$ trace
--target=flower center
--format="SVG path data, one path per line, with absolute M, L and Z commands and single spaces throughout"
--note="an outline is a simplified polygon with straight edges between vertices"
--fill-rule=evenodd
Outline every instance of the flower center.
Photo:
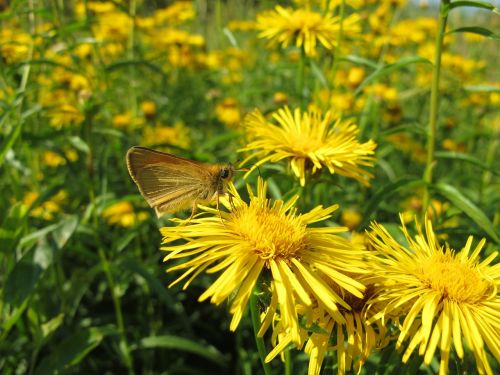
M 421 263 L 421 267 L 417 272 L 417 276 L 425 286 L 441 294 L 443 298 L 457 302 L 474 304 L 484 299 L 487 295 L 491 284 L 486 280 L 482 276 L 474 265 L 460 262 L 449 249 L 444 253 L 439 253 L 435 254 Z
M 235 212 L 233 223 L 235 230 L 244 241 L 246 241 L 254 252 L 263 259 L 273 259 L 278 258 L 289 259 L 306 247 L 306 227 L 298 217 L 290 213 L 286 214 L 276 202 L 273 207 L 268 207 L 267 202 L 264 206 L 253 200 L 249 206 L 245 206 Z

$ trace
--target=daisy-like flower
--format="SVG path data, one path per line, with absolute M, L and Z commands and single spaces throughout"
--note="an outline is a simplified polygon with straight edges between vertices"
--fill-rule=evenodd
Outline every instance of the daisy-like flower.
M 286 106 L 273 113 L 273 118 L 277 124 L 267 121 L 258 109 L 245 117 L 243 125 L 250 143 L 238 151 L 254 151 L 242 161 L 242 165 L 253 159 L 259 159 L 247 174 L 266 162 L 277 162 L 284 159 L 289 159 L 292 171 L 299 178 L 301 186 L 305 186 L 306 173 L 313 174 L 325 167 L 333 174 L 338 174 L 355 179 L 367 186 L 372 175 L 360 167 L 373 165 L 375 159 L 373 155 L 377 144 L 371 140 L 362 144 L 357 140 L 358 128 L 355 124 L 348 120 L 342 120 L 329 111 L 323 116 L 319 111 L 313 110 L 303 113 L 298 108 L 293 112 Z
M 294 43 L 298 48 L 302 48 L 307 56 L 312 56 L 316 55 L 316 46 L 319 43 L 329 50 L 333 49 L 336 44 L 337 35 L 340 25 L 339 18 L 332 15 L 330 13 L 322 14 L 306 9 L 298 9 L 284 8 L 280 6 L 276 6 L 274 10 L 263 12 L 257 16 L 257 29 L 260 30 L 259 37 L 268 39 L 271 46 L 272 45 L 280 44 L 285 48 Z M 346 35 L 351 35 L 360 31 L 359 20 L 359 15 L 352 15 L 344 19 L 343 29 Z
M 162 228 L 163 242 L 162 250 L 169 252 L 164 261 L 181 258 L 184 263 L 171 267 L 168 271 L 185 271 L 171 286 L 186 279 L 184 289 L 202 272 L 212 273 L 221 272 L 219 276 L 200 297 L 200 301 L 208 299 L 217 306 L 231 296 L 230 312 L 233 316 L 230 327 L 233 331 L 237 328 L 255 284 L 262 273 L 266 272 L 270 278 L 272 307 L 279 305 L 283 325 L 290 333 L 293 342 L 300 342 L 298 306 L 310 307 L 313 299 L 338 322 L 346 323 L 339 310 L 351 308 L 330 285 L 337 285 L 362 298 L 363 285 L 345 274 L 349 272 L 357 273 L 363 266 L 364 249 L 336 234 L 347 229 L 343 227 L 311 227 L 307 225 L 324 220 L 336 209 L 336 205 L 325 208 L 319 206 L 304 214 L 298 214 L 294 206 L 297 196 L 286 202 L 279 200 L 266 199 L 267 184 L 259 179 L 256 196 L 249 186 L 250 200 L 248 204 L 242 200 L 233 186 L 231 186 L 232 204 L 222 200 L 230 212 L 219 211 L 208 207 L 201 207 L 209 216 L 194 218 L 188 223 L 180 220 L 181 226 Z M 175 244 L 176 240 L 183 240 L 182 244 Z
M 378 302 L 386 304 L 385 313 L 398 309 L 400 314 L 405 316 L 396 346 L 399 350 L 405 341 L 409 341 L 402 359 L 405 364 L 413 351 L 419 346 L 419 355 L 424 356 L 424 363 L 429 365 L 438 346 L 440 350 L 440 374 L 447 373 L 452 342 L 459 359 L 464 357 L 463 339 L 475 356 L 478 373 L 493 374 L 487 356 L 487 347 L 496 360 L 500 362 L 500 299 L 498 295 L 498 287 L 500 283 L 500 264 L 489 265 L 496 259 L 497 251 L 480 262 L 479 255 L 485 243 L 484 239 L 471 251 L 473 238 L 469 237 L 461 252 L 456 252 L 447 246 L 440 246 L 437 240 L 430 221 L 425 219 L 425 235 L 417 225 L 418 234 L 412 239 L 403 223 L 402 230 L 408 244 L 408 249 L 397 242 L 382 225 L 374 223 L 369 234 L 370 239 L 379 261 L 378 272 L 387 291 L 377 298 Z
M 297 347 L 310 356 L 308 371 L 308 375 L 319 375 L 326 354 L 335 352 L 337 357 L 338 373 L 343 374 L 353 368 L 359 373 L 368 356 L 375 348 L 380 349 L 386 346 L 390 341 L 386 326 L 382 320 L 378 319 L 373 323 L 368 322 L 374 315 L 382 310 L 382 306 L 369 304 L 369 300 L 378 292 L 376 286 L 369 280 L 369 276 L 364 275 L 358 280 L 367 285 L 363 299 L 350 293 L 334 287 L 347 303 L 351 306 L 351 310 L 339 309 L 346 322 L 338 323 L 326 310 L 315 304 L 310 312 L 305 314 L 306 323 L 301 326 L 300 333 L 302 340 Z M 292 342 L 290 334 L 284 330 L 279 318 L 279 314 L 275 314 L 274 321 L 278 321 L 273 327 L 272 340 L 275 346 L 271 352 L 266 356 L 267 363 L 284 351 Z M 265 317 L 259 334 L 263 334 L 263 330 L 267 329 Z

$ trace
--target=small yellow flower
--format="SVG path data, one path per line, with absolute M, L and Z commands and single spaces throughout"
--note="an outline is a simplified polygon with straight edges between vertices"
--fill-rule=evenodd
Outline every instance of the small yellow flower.
M 328 13 L 324 14 L 317 13 L 307 9 L 298 9 L 284 8 L 280 6 L 276 6 L 274 10 L 262 13 L 257 16 L 257 29 L 261 30 L 259 37 L 268 39 L 271 45 L 280 44 L 285 48 L 294 43 L 297 48 L 303 48 L 306 56 L 314 56 L 317 54 L 316 47 L 318 43 L 322 45 L 328 50 L 332 50 L 336 44 L 339 27 L 339 19 Z M 351 35 L 359 32 L 360 28 L 358 23 L 359 19 L 358 15 L 354 14 L 345 18 L 343 28 L 346 35 Z
M 228 127 L 235 127 L 239 125 L 241 120 L 241 115 L 239 107 L 236 99 L 230 97 L 224 99 L 221 103 L 216 106 L 215 110 L 218 120 Z
M 67 192 L 61 189 L 59 192 L 48 199 L 33 207 L 33 205 L 39 197 L 39 195 L 37 192 L 33 191 L 26 193 L 23 199 L 23 203 L 28 206 L 31 206 L 30 211 L 30 215 L 34 217 L 43 219 L 49 221 L 53 220 L 58 213 L 62 212 L 62 206 L 66 203 L 67 199 Z
M 352 230 L 356 229 L 359 224 L 360 224 L 362 220 L 362 216 L 361 215 L 358 211 L 350 209 L 346 209 L 342 211 L 341 218 L 341 223 L 352 231 Z
M 274 92 L 273 99 L 274 104 L 281 106 L 283 106 L 287 104 L 288 102 L 288 96 L 286 93 L 279 91 L 275 93 Z
M 110 12 L 104 12 L 97 17 L 96 18 L 96 23 L 92 26 L 92 30 L 97 40 L 101 42 L 106 41 L 124 42 L 128 38 L 133 20 L 128 14 L 120 11 L 112 11 Z
M 195 18 L 195 12 L 193 3 L 190 1 L 175 1 L 169 6 L 165 8 L 156 10 L 154 13 L 154 19 L 157 25 L 167 24 L 168 25 L 182 23 L 191 19 Z
M 376 223 L 372 224 L 369 236 L 376 255 L 372 262 L 386 292 L 380 294 L 375 300 L 386 305 L 385 314 L 397 309 L 404 317 L 396 347 L 400 348 L 407 342 L 402 361 L 406 363 L 417 346 L 419 355 L 424 356 L 424 363 L 429 365 L 433 359 L 436 349 L 440 348 L 440 374 L 447 374 L 452 343 L 458 358 L 464 358 L 463 339 L 474 355 L 479 373 L 493 374 L 486 351 L 488 348 L 498 362 L 500 358 L 500 299 L 498 293 L 500 282 L 500 268 L 494 262 L 498 252 L 493 253 L 481 262 L 478 255 L 486 242 L 483 238 L 471 253 L 473 238 L 469 237 L 463 249 L 459 252 L 439 245 L 430 220 L 426 219 L 424 231 L 418 226 L 418 233 L 413 239 L 403 223 L 402 230 L 408 244 L 405 248 L 397 242 L 384 227 Z
M 220 200 L 230 211 L 225 212 L 206 207 L 201 207 L 209 216 L 189 220 L 172 219 L 181 225 L 174 227 L 162 228 L 163 242 L 161 249 L 169 253 L 164 260 L 176 260 L 176 264 L 167 271 L 185 271 L 172 285 L 185 280 L 184 289 L 202 272 L 221 274 L 200 297 L 200 301 L 208 299 L 213 303 L 219 305 L 232 295 L 230 312 L 233 316 L 230 327 L 233 332 L 237 328 L 255 284 L 264 270 L 271 278 L 272 308 L 279 308 L 282 323 L 289 331 L 293 342 L 300 342 L 300 327 L 297 305 L 311 306 L 312 298 L 338 322 L 346 322 L 339 312 L 339 307 L 350 308 L 330 285 L 337 285 L 362 298 L 363 285 L 345 274 L 350 270 L 354 272 L 362 267 L 363 250 L 337 234 L 346 230 L 341 227 L 312 227 L 308 225 L 327 219 L 337 206 L 324 207 L 319 206 L 307 213 L 298 214 L 294 206 L 298 196 L 286 202 L 279 200 L 273 201 L 266 198 L 267 185 L 259 178 L 257 196 L 249 186 L 250 203 L 243 202 L 233 185 L 229 188 L 233 197 L 231 205 L 225 200 Z
M 132 118 L 131 114 L 129 112 L 125 112 L 127 113 L 118 114 L 114 116 L 112 120 L 112 124 L 114 127 L 121 128 L 127 127 L 131 125 L 133 121 Z
M 362 82 L 365 77 L 365 71 L 363 68 L 359 67 L 354 67 L 349 70 L 347 77 L 347 81 L 352 88 L 356 87 Z
M 161 144 L 180 147 L 186 149 L 190 146 L 191 140 L 189 130 L 183 123 L 178 122 L 173 126 L 166 126 L 158 124 L 154 127 L 146 126 L 143 129 L 142 140 L 141 144 L 145 146 L 155 146 L 156 149 Z M 160 148 L 162 151 L 169 152 L 173 152 L 168 147 Z
M 234 31 L 250 31 L 255 30 L 257 24 L 253 21 L 243 20 L 233 20 L 228 23 L 228 26 L 229 30 Z
M 448 138 L 447 138 L 442 141 L 442 145 L 443 149 L 451 151 L 461 152 L 465 152 L 466 148 L 466 145 L 462 142 L 458 143 L 452 139 Z
M 242 165 L 252 159 L 259 159 L 247 174 L 259 166 L 267 162 L 277 162 L 284 159 L 290 159 L 291 170 L 299 178 L 301 186 L 305 186 L 306 173 L 314 174 L 325 167 L 330 173 L 334 173 L 355 179 L 365 185 L 369 184 L 370 173 L 360 168 L 362 166 L 373 166 L 376 144 L 371 140 L 365 143 L 360 143 L 356 138 L 358 131 L 357 126 L 348 120 L 342 120 L 329 111 L 324 115 L 314 110 L 304 113 L 299 108 L 292 112 L 287 106 L 273 113 L 273 117 L 277 125 L 267 121 L 258 110 L 251 113 L 244 119 L 244 127 L 250 142 L 240 151 L 255 151 L 242 161 Z
M 53 151 L 45 151 L 42 156 L 42 163 L 50 167 L 57 167 L 65 164 L 66 162 L 65 158 L 61 156 L 61 155 Z
M 146 212 L 142 212 L 136 213 L 131 203 L 127 201 L 122 201 L 113 204 L 105 208 L 103 212 L 102 211 L 102 216 L 106 222 L 110 225 L 116 225 L 127 228 L 133 226 L 137 223 L 145 220 L 148 218 L 148 214 Z
M 141 111 L 147 119 L 148 118 L 153 117 L 156 113 L 157 108 L 155 102 L 150 100 L 146 100 L 142 102 L 141 101 L 140 107 Z
M 66 126 L 73 125 L 78 125 L 83 122 L 84 116 L 82 112 L 75 106 L 69 103 L 64 103 L 57 107 L 50 110 L 50 125 L 55 128 L 59 129 Z
M 427 155 L 426 148 L 424 147 L 418 142 L 409 137 L 407 134 L 401 133 L 395 133 L 388 136 L 388 140 L 392 143 L 395 149 L 399 150 L 410 155 L 411 158 L 416 161 L 421 163 L 425 163 Z

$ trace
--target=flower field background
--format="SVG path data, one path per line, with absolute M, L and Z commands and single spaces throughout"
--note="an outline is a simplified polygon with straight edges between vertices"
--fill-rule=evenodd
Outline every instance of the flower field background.
M 500 373 L 500 269 L 496 256 L 500 243 L 500 167 L 498 150 L 500 122 L 499 17 L 498 3 L 477 1 L 252 1 L 248 0 L 146 1 L 82 1 L 0 0 L 0 265 L 0 373 L 5 374 L 99 373 L 184 374 L 325 374 L 336 373 L 393 374 Z M 125 160 L 128 148 L 138 145 L 207 163 L 232 163 L 238 170 L 228 188 L 231 198 L 220 197 L 220 205 L 200 206 L 192 219 L 190 209 L 157 218 L 130 178 Z

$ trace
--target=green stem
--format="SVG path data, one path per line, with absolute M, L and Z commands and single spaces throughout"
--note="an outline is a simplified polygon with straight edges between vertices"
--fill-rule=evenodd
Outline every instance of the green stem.
M 129 374 L 134 374 L 133 367 L 132 359 L 129 348 L 126 336 L 123 316 L 120 299 L 116 292 L 116 289 L 114 280 L 109 263 L 103 250 L 100 245 L 98 251 L 103 270 L 105 274 L 110 290 L 113 302 L 115 313 L 116 322 L 120 336 L 120 351 L 123 355 L 126 366 Z
M 450 0 L 441 0 L 438 29 L 438 33 L 436 39 L 434 60 L 430 99 L 430 103 L 429 120 L 427 132 L 427 151 L 426 168 L 422 179 L 427 183 L 424 191 L 422 209 L 422 219 L 425 214 L 429 205 L 430 197 L 429 187 L 433 179 L 433 169 L 435 165 L 435 147 L 437 130 L 437 126 L 439 103 L 439 87 L 441 64 L 441 59 L 446 26 L 449 9 Z
M 293 373 L 293 361 L 291 351 L 290 349 L 286 349 L 284 352 L 285 362 L 285 375 L 292 375 Z
M 301 52 L 298 67 L 298 72 L 297 76 L 296 87 L 299 97 L 299 101 L 301 110 L 305 111 L 305 94 L 304 96 L 305 69 L 306 57 L 304 48 L 301 48 Z
M 260 327 L 260 317 L 258 305 L 258 297 L 259 289 L 257 283 L 250 297 L 250 308 L 255 340 L 259 355 L 264 371 L 266 375 L 271 375 L 271 369 L 268 363 L 265 362 L 266 352 L 265 346 L 263 338 L 258 336 L 258 332 Z
M 337 36 L 337 43 L 335 47 L 331 72 L 333 81 L 333 85 L 332 89 L 334 89 L 336 85 L 335 82 L 335 78 L 339 63 L 340 59 L 340 53 L 343 40 L 344 36 L 344 31 L 345 9 L 345 0 L 342 0 L 340 4 L 339 13 L 339 28 Z
M 491 182 L 493 176 L 490 170 L 493 170 L 499 143 L 499 134 L 497 130 L 492 130 L 492 135 L 489 142 L 487 150 L 485 163 L 489 167 L 488 170 L 485 170 L 482 177 L 479 192 L 479 201 L 482 202 L 483 198 L 484 190 Z
M 136 9 L 137 7 L 136 0 L 131 0 L 129 8 L 129 16 L 131 20 L 129 32 L 128 42 L 127 49 L 127 54 L 128 60 L 132 62 L 135 56 L 134 52 L 135 38 L 135 27 Z M 129 67 L 129 75 L 131 79 L 129 87 L 130 91 L 129 92 L 131 104 L 131 111 L 132 119 L 136 119 L 138 110 L 137 101 L 137 97 L 135 89 L 135 70 L 133 62 Z

